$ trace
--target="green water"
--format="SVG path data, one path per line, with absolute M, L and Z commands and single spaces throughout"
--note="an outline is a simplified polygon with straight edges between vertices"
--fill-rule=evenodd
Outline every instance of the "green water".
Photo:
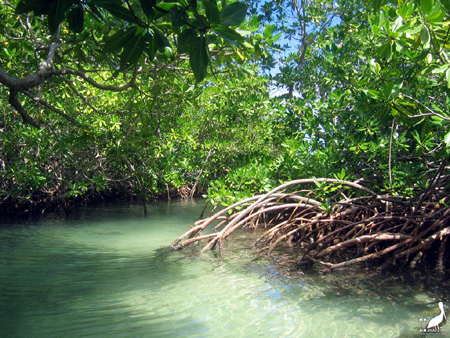
M 401 275 L 387 279 L 374 275 L 367 279 L 368 271 L 347 271 L 330 274 L 297 271 L 282 263 L 287 256 L 281 255 L 272 259 L 257 257 L 249 245 L 251 235 L 241 233 L 229 244 L 222 262 L 212 253 L 198 256 L 196 248 L 173 252 L 166 247 L 200 215 L 203 203 L 192 201 L 155 204 L 150 206 L 150 217 L 144 218 L 140 206 L 114 205 L 86 209 L 71 215 L 66 219 L 49 219 L 34 223 L 8 224 L 0 228 L 0 337 L 402 337 L 447 336 L 447 334 L 420 334 L 418 330 L 420 317 L 431 318 L 439 300 L 448 308 L 450 300 L 446 279 L 441 276 L 426 276 L 420 273 L 408 276 Z

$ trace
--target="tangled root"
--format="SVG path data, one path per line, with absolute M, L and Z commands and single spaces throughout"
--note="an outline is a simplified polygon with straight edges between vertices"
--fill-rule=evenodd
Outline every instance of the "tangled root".
M 354 264 L 369 261 L 378 261 L 384 267 L 402 264 L 414 267 L 421 263 L 433 261 L 436 267 L 442 269 L 449 268 L 448 264 L 449 248 L 447 248 L 447 237 L 450 233 L 450 210 L 448 192 L 444 188 L 449 182 L 449 176 L 442 176 L 432 182 L 429 187 L 416 198 L 409 198 L 391 195 L 380 195 L 355 182 L 327 178 L 294 180 L 283 184 L 263 195 L 257 195 L 238 202 L 204 219 L 197 221 L 192 228 L 172 243 L 172 248 L 179 249 L 196 242 L 204 242 L 202 252 L 218 248 L 222 255 L 223 243 L 236 229 L 243 228 L 264 229 L 263 235 L 254 242 L 260 253 L 271 254 L 281 243 L 299 247 L 299 264 L 316 263 L 328 270 L 340 268 Z M 311 198 L 315 193 L 311 190 L 299 190 L 312 184 L 317 184 L 334 186 L 338 197 L 328 203 Z M 202 234 L 213 222 L 217 223 L 212 233 Z M 349 191 L 358 193 L 357 197 L 347 197 Z

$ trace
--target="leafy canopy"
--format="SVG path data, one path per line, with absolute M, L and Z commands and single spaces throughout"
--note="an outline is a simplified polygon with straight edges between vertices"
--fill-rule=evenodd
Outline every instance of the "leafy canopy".
M 189 54 L 191 67 L 198 82 L 205 78 L 210 57 L 207 40 L 217 40 L 218 35 L 228 39 L 232 38 L 234 43 L 240 43 L 244 41 L 244 37 L 232 28 L 241 24 L 245 19 L 247 12 L 247 7 L 244 3 L 236 2 L 227 4 L 224 0 L 217 4 L 216 0 L 167 2 L 152 0 L 129 1 L 113 0 L 90 0 L 86 1 L 74 0 L 21 0 L 16 6 L 16 14 L 22 14 L 32 12 L 36 16 L 44 15 L 50 34 L 57 34 L 61 24 L 66 23 L 69 31 L 78 35 L 86 30 L 92 30 L 91 21 L 94 20 L 108 25 L 110 34 L 105 34 L 100 43 L 103 54 L 118 52 L 120 57 L 120 68 L 124 69 L 131 66 L 135 66 L 144 55 L 152 61 L 157 51 L 163 51 L 171 46 L 169 40 L 172 34 L 178 35 L 178 52 Z

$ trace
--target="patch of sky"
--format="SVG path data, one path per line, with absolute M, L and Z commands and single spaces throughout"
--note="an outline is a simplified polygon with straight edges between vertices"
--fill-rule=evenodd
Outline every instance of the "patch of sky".
M 289 92 L 289 88 L 276 81 L 276 77 L 280 75 L 282 71 L 286 71 L 290 63 L 295 65 L 295 62 L 289 61 L 297 58 L 304 40 L 303 31 L 308 35 L 312 35 L 325 27 L 328 28 L 338 25 L 341 20 L 335 11 L 330 11 L 325 23 L 319 27 L 313 20 L 307 23 L 302 27 L 299 18 L 302 16 L 307 17 L 304 10 L 299 7 L 299 13 L 293 3 L 289 3 L 266 1 L 259 1 L 255 3 L 252 12 L 258 15 L 262 22 L 264 31 L 271 26 L 276 25 L 272 33 L 274 35 L 279 34 L 279 38 L 272 47 L 272 58 L 263 67 L 262 74 L 269 76 L 272 80 L 270 86 L 270 97 L 277 97 L 285 95 Z M 301 94 L 294 89 L 292 93 L 292 97 L 302 98 Z M 334 1 L 333 8 L 339 8 L 339 3 Z

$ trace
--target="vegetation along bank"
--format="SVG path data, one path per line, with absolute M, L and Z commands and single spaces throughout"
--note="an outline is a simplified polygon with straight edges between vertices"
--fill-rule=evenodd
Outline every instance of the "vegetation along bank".
M 333 269 L 367 261 L 383 267 L 427 265 L 442 270 L 449 269 L 450 246 L 447 240 L 450 230 L 450 115 L 449 111 L 450 63 L 450 3 L 445 0 L 391 1 L 270 1 L 185 0 L 170 2 L 158 0 L 41 0 L 3 1 L 0 10 L 0 94 L 3 104 L 0 108 L 0 211 L 3 216 L 63 210 L 76 202 L 132 196 L 144 202 L 156 198 L 206 196 L 207 200 L 223 209 L 210 218 L 201 221 L 172 244 L 177 249 L 202 239 L 205 249 L 223 249 L 224 241 L 235 230 L 245 227 L 265 229 L 256 246 L 261 254 L 271 253 L 280 245 L 292 245 L 299 249 L 299 263 Z M 204 234 L 203 230 L 215 219 L 222 223 L 215 231 Z

